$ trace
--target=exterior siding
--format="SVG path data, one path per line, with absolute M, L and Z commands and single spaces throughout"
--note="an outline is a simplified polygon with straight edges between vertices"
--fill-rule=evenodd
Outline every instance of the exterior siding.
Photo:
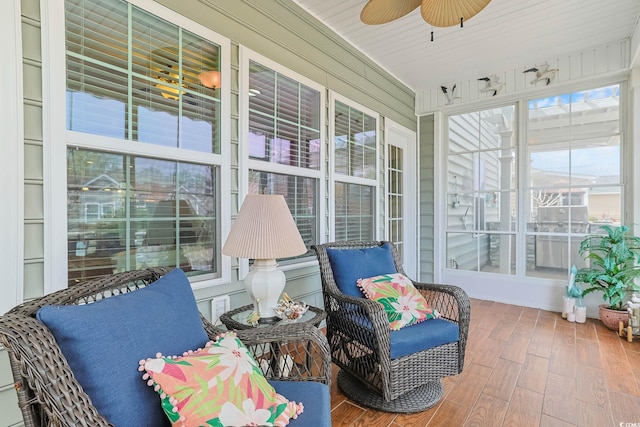
M 434 114 L 419 117 L 419 132 L 418 136 L 419 154 L 419 168 L 418 172 L 419 186 L 419 204 L 418 208 L 419 216 L 418 220 L 419 228 L 419 235 L 418 246 L 420 254 L 419 259 L 419 280 L 423 282 L 433 282 L 434 278 L 434 247 L 435 243 L 434 238 L 434 188 L 435 182 L 434 159 Z

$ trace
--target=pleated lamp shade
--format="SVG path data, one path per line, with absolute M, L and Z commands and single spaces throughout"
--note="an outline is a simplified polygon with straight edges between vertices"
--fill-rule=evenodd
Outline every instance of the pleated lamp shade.
M 422 0 L 369 0 L 362 10 L 360 16 L 361 21 L 366 24 L 371 25 L 383 24 L 401 18 L 415 9 L 420 5 Z
M 436 27 L 447 27 L 461 24 L 461 17 L 465 22 L 481 11 L 491 0 L 422 0 L 421 11 L 421 15 L 426 22 Z
M 255 259 L 275 259 L 296 256 L 305 253 L 307 249 L 302 239 L 285 200 L 282 195 L 251 194 L 246 196 L 241 208 L 222 249 L 223 254 L 240 258 Z

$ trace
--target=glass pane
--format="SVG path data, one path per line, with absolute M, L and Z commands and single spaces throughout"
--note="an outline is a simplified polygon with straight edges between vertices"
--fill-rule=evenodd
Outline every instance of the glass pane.
M 335 106 L 334 125 L 334 136 L 335 172 L 339 174 L 374 179 L 376 178 L 376 134 L 376 119 L 358 110 L 336 100 Z
M 446 233 L 447 255 L 447 268 L 471 271 L 479 271 L 479 265 L 488 263 L 489 259 L 489 248 L 487 243 L 482 251 L 483 255 L 482 263 L 479 257 L 479 251 L 478 246 L 480 239 L 473 233 Z
M 580 256 L 578 251 L 583 235 L 558 235 L 541 234 L 528 237 L 527 252 L 527 275 L 534 277 L 551 278 L 556 279 L 567 280 L 569 276 L 571 268 L 575 265 L 578 269 L 586 266 L 584 259 Z M 530 259 L 534 263 L 529 263 Z
M 619 109 L 620 97 L 620 89 L 619 85 L 612 86 L 576 92 L 571 95 L 571 134 L 573 139 L 584 138 L 590 138 L 600 136 L 607 137 L 611 135 L 620 133 L 620 113 Z
M 208 98 L 192 96 L 188 93 L 184 96 L 190 99 L 183 104 L 183 114 L 180 118 L 180 144 L 181 148 L 208 153 L 220 153 L 221 110 L 220 103 L 214 100 Z
M 469 192 L 474 190 L 474 183 L 476 174 L 475 167 L 477 166 L 474 155 L 471 153 L 451 155 L 448 156 L 448 188 L 450 193 Z
M 475 193 L 457 193 L 452 196 L 458 204 L 452 203 L 448 205 L 447 212 L 447 228 L 450 230 L 463 230 L 481 232 L 488 230 L 513 231 L 516 227 L 516 205 L 515 192 L 479 192 Z
M 484 151 L 476 154 L 474 157 L 474 190 L 507 190 L 516 188 L 516 181 L 517 173 L 516 168 L 515 149 L 508 149 Z
M 566 187 L 570 185 L 570 151 L 567 147 L 568 143 L 565 148 L 539 145 L 530 146 L 529 155 L 530 175 L 529 173 L 530 185 L 533 187 L 546 187 L 557 186 Z
M 118 138 L 125 138 L 127 105 L 127 91 L 128 79 L 126 75 L 99 65 L 69 57 L 67 57 L 67 71 L 66 120 L 67 129 L 75 131 L 103 135 Z
M 304 129 L 301 129 L 301 161 L 300 166 L 310 169 L 319 170 L 320 168 L 320 154 L 321 146 L 320 133 L 319 131 Z
M 216 198 L 215 167 L 82 150 L 70 149 L 68 153 L 68 207 L 69 284 L 74 284 L 86 279 L 115 272 L 157 266 L 181 267 L 191 275 L 218 273 L 218 257 L 214 252 L 216 237 Z
M 510 105 L 502 107 L 491 109 L 481 111 L 479 117 L 480 149 L 492 149 L 503 148 L 501 149 L 515 148 L 514 134 L 515 106 Z
M 529 101 L 528 145 L 560 143 L 567 140 L 602 136 L 606 137 L 620 132 L 619 92 L 619 85 L 537 99 Z
M 611 137 L 591 138 L 572 142 L 571 163 L 572 180 L 575 181 L 577 176 L 591 176 L 593 181 L 598 184 L 620 184 L 620 171 L 621 167 L 620 162 L 621 157 L 620 146 L 620 137 L 616 135 Z
M 134 7 L 132 11 L 132 68 L 135 73 L 155 79 L 159 78 L 177 81 L 181 72 L 179 64 L 179 47 L 177 41 L 179 37 L 179 27 L 138 8 Z
M 375 187 L 353 184 L 341 183 L 337 182 L 335 186 L 335 235 L 336 240 L 373 240 L 374 232 L 374 203 Z
M 489 261 L 482 266 L 481 271 L 488 272 L 513 275 L 515 274 L 516 246 L 516 236 L 511 234 L 500 234 L 488 233 L 489 245 Z
M 300 87 L 300 122 L 302 126 L 313 129 L 319 129 L 321 124 L 320 113 L 318 106 L 320 103 L 320 93 L 316 90 L 301 84 Z
M 299 83 L 287 77 L 278 74 L 277 78 L 276 95 L 276 109 L 278 117 L 283 120 L 298 124 L 299 122 L 299 104 L 300 100 L 299 95 Z
M 276 133 L 276 138 L 270 141 L 270 151 L 269 158 L 270 162 L 275 163 L 294 166 L 299 166 L 298 157 L 298 126 L 289 123 L 278 121 Z
M 502 107 L 464 114 L 449 117 L 449 152 L 455 153 L 459 152 L 483 150 L 500 148 L 505 149 L 515 147 L 514 134 L 515 112 L 515 106 L 510 105 Z
M 454 153 L 468 151 L 479 150 L 479 145 L 478 143 L 480 128 L 479 122 L 480 112 L 472 112 L 474 113 L 463 114 L 449 117 L 449 138 L 448 151 Z
M 313 90 L 291 79 L 250 61 L 249 116 L 249 149 L 251 158 L 284 165 L 319 170 L 320 166 L 319 157 L 321 147 L 319 122 L 320 108 L 320 95 L 317 90 Z
M 67 0 L 65 4 L 66 49 L 70 52 L 91 59 L 96 62 L 109 63 L 121 69 L 127 69 L 128 35 L 128 5 L 123 1 L 116 1 L 106 2 L 102 0 Z
M 249 148 L 249 154 L 250 158 L 253 158 L 263 160 L 267 158 L 268 145 L 268 141 L 273 140 L 267 135 L 258 133 L 250 132 L 248 136 Z
M 284 196 L 296 224 L 304 242 L 309 247 L 317 242 L 317 206 L 318 202 L 317 193 L 318 180 L 316 179 L 251 170 L 249 172 L 249 194 L 280 194 Z M 311 254 L 308 251 L 303 257 Z
M 253 111 L 261 113 L 268 116 L 275 116 L 275 71 L 262 66 L 250 60 L 249 83 L 249 109 Z

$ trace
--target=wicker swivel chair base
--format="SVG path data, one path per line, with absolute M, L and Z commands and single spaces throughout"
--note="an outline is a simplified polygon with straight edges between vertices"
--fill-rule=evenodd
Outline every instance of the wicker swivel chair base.
M 364 406 L 378 410 L 387 412 L 400 413 L 413 413 L 425 411 L 438 403 L 442 396 L 443 392 L 443 387 L 440 380 L 436 380 L 428 382 L 406 393 L 391 401 L 385 401 L 380 393 L 369 388 L 354 376 L 343 370 L 340 370 L 337 376 L 337 383 L 342 392 L 350 399 Z

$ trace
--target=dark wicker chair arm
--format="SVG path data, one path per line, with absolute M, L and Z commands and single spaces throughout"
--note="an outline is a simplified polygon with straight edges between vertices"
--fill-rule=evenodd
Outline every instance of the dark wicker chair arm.
M 420 291 L 427 301 L 433 308 L 437 309 L 443 318 L 456 322 L 459 327 L 459 344 L 460 348 L 459 357 L 460 370 L 464 365 L 464 357 L 468 335 L 468 330 L 470 319 L 470 301 L 467 294 L 462 288 L 452 285 L 413 282 L 415 287 Z
M 388 318 L 381 303 L 367 299 L 349 296 L 344 294 L 327 291 L 325 295 L 325 301 L 329 301 L 330 308 L 325 307 L 327 314 L 327 328 L 333 328 L 345 332 L 349 331 L 352 336 L 357 338 L 360 343 L 366 345 L 377 354 L 390 355 L 390 331 Z
M 466 293 L 462 288 L 452 285 L 425 283 L 413 281 L 413 284 L 422 294 L 430 305 L 438 310 L 443 317 L 458 323 L 468 323 L 469 319 L 470 309 L 469 299 Z
M 10 312 L 0 317 L 0 341 L 10 354 L 11 367 L 15 378 L 21 378 L 14 385 L 19 395 L 23 392 L 20 402 L 39 402 L 38 408 L 45 410 L 49 425 L 62 426 L 113 427 L 95 409 L 89 397 L 76 380 L 50 331 L 34 318 Z M 25 421 L 25 427 L 40 425 L 37 420 L 41 419 L 42 414 L 38 414 L 35 405 L 22 403 L 21 408 Z

